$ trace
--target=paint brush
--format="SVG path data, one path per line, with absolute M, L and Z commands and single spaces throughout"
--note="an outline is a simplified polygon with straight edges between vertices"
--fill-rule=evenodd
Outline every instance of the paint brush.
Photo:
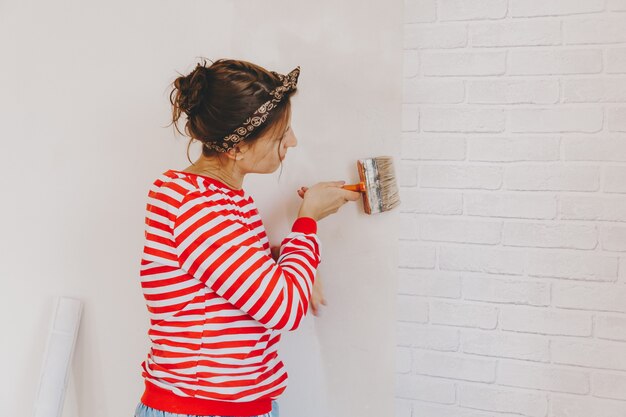
M 363 197 L 364 209 L 367 214 L 376 214 L 391 210 L 400 204 L 399 194 L 394 167 L 393 160 L 389 155 L 357 160 L 357 167 L 360 179 L 360 183 L 344 185 L 341 188 L 349 190 L 363 193 Z

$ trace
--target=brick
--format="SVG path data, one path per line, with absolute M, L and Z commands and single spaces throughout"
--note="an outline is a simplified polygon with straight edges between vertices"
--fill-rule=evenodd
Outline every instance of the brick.
M 475 161 L 509 162 L 528 161 L 555 161 L 559 160 L 559 137 L 529 136 L 531 137 L 515 137 L 511 138 L 505 137 L 477 137 L 468 139 L 468 160 Z
M 468 300 L 483 301 L 498 303 L 510 303 L 543 306 L 549 305 L 550 301 L 550 285 L 544 282 L 524 281 L 505 279 L 501 279 L 486 277 L 475 277 L 467 276 L 463 278 L 463 297 Z
M 552 359 L 554 363 L 563 364 L 602 369 L 617 370 L 626 370 L 626 355 L 623 354 L 624 350 L 624 344 L 617 342 L 583 341 L 575 340 L 553 340 L 551 344 Z
M 611 161 L 626 162 L 626 136 L 621 135 L 617 136 L 607 137 L 606 135 L 598 136 L 576 136 L 563 138 L 561 143 L 564 160 L 579 161 L 600 161 L 607 162 Z
M 603 109 L 596 107 L 576 108 L 544 108 L 512 109 L 510 115 L 510 128 L 512 132 L 518 133 L 567 132 L 582 132 L 591 133 L 601 131 L 603 124 Z
M 540 308 L 536 308 L 512 306 L 502 306 L 500 312 L 500 327 L 504 330 L 529 333 L 552 335 L 583 336 L 590 336 L 592 327 L 591 315 L 587 313 L 583 313 L 567 311 L 559 311 Z
M 565 195 L 560 197 L 561 201 L 560 206 L 560 218 L 566 220 L 595 220 L 618 221 L 626 221 L 626 196 L 609 196 L 605 197 L 597 196 L 590 197 L 584 196 L 567 196 Z
M 404 25 L 404 48 L 425 49 L 440 49 L 465 47 L 467 43 L 467 30 L 466 26 L 456 25 L 443 25 L 439 23 L 433 25 L 415 24 Z
M 579 251 L 556 252 L 543 250 L 545 251 L 533 251 L 528 254 L 528 267 L 527 272 L 528 276 L 548 277 L 577 280 L 598 281 L 615 281 L 617 277 L 617 257 L 591 253 L 583 253 Z
M 442 188 L 459 188 L 482 189 L 497 189 L 501 188 L 503 171 L 502 167 L 490 166 L 445 165 L 432 165 L 428 164 L 421 167 L 419 182 L 419 187 Z
M 487 19 L 496 19 L 505 18 L 507 11 L 507 0 L 439 0 L 440 19 L 443 21 Z
M 405 295 L 397 295 L 397 317 L 399 321 L 406 321 L 422 323 L 426 323 L 428 320 L 428 302 L 423 299 L 417 297 Z
M 492 415 L 476 414 L 475 410 L 467 410 L 460 409 L 456 406 L 435 405 L 431 403 L 432 404 L 418 402 L 414 402 L 413 407 L 413 416 L 418 417 L 422 416 L 427 417 L 495 417 Z
M 607 73 L 626 73 L 626 48 L 612 48 L 607 50 Z
M 497 193 L 481 192 L 467 192 L 463 194 L 466 211 L 466 215 L 511 218 L 542 219 L 555 219 L 557 211 L 557 201 L 556 197 L 548 195 L 537 195 L 536 193 L 516 192 L 507 192 L 501 191 Z
M 401 150 L 403 159 L 424 160 L 448 160 L 453 161 L 464 160 L 466 155 L 466 143 L 464 138 L 460 137 L 443 137 L 431 134 L 430 135 L 416 138 L 403 138 Z
M 541 165 L 518 165 L 506 167 L 504 178 L 505 187 L 510 190 L 543 190 L 566 191 L 597 191 L 600 187 L 600 167 L 596 166 L 591 166 L 569 165 L 558 163 L 559 164 Z
M 621 341 L 626 341 L 626 317 L 619 315 L 596 315 L 595 320 L 595 331 L 596 337 L 603 339 Z M 615 299 L 612 300 L 614 303 Z M 625 398 L 626 400 L 626 393 Z
M 411 349 L 404 347 L 396 347 L 395 358 L 396 369 L 396 373 L 410 373 L 412 365 L 411 364 Z
M 398 217 L 399 217 L 399 229 L 398 233 L 400 239 L 417 239 L 417 220 L 414 214 L 410 213 L 400 213 Z
M 602 51 L 597 49 L 582 49 L 578 50 L 560 49 L 539 50 L 515 49 L 509 51 L 509 73 L 512 75 L 538 75 L 561 74 L 589 74 L 600 73 L 602 70 Z
M 481 23 L 470 26 L 470 39 L 472 46 L 477 47 L 528 46 L 535 46 L 558 45 L 561 41 L 561 35 L 560 22 L 555 20 L 523 20 L 521 21 L 508 21 L 505 23 Z
M 502 243 L 506 246 L 536 247 L 553 248 L 582 249 L 594 249 L 598 243 L 598 233 L 595 226 L 568 224 L 556 224 L 517 222 L 505 222 L 503 229 Z
M 622 193 L 626 193 L 626 181 L 623 180 L 626 178 L 626 166 L 605 166 L 603 181 L 604 182 L 603 191 L 607 192 Z
M 607 78 L 566 79 L 561 81 L 563 92 L 563 101 L 575 103 L 610 102 L 622 102 L 626 101 L 626 78 L 607 77 Z
M 397 343 L 401 346 L 407 346 L 430 350 L 445 351 L 457 351 L 459 346 L 459 333 L 458 329 L 445 326 L 428 326 L 414 323 L 404 322 L 397 322 Z
M 502 222 L 468 219 L 454 219 L 438 217 L 423 217 L 420 219 L 419 234 L 420 239 L 424 241 L 454 242 L 488 244 L 496 244 L 500 242 L 500 238 L 502 226 Z
M 589 376 L 588 372 L 579 371 L 563 367 L 558 367 L 543 365 L 531 365 L 523 361 L 515 361 L 501 360 L 498 365 L 497 384 L 506 386 L 527 388 L 545 391 L 552 391 L 579 394 L 584 394 L 588 393 L 590 389 Z
M 459 384 L 458 388 L 459 406 L 489 411 L 510 413 L 533 417 L 545 417 L 547 412 L 548 405 L 547 394 L 501 388 L 496 388 L 491 386 L 480 385 Z
M 495 357 L 521 359 L 531 361 L 545 362 L 549 361 L 549 340 L 542 336 L 519 334 L 508 332 L 474 331 L 476 330 L 465 330 L 461 331 L 462 351 L 465 353 Z
M 486 329 L 495 329 L 497 321 L 497 311 L 494 307 L 490 306 L 474 304 L 454 303 L 439 301 L 431 301 L 431 323 L 436 324 L 465 327 L 474 327 Z
M 608 126 L 610 131 L 616 132 L 626 132 L 626 107 L 621 107 L 619 108 L 615 108 L 609 109 L 608 114 Z
M 456 354 L 430 352 L 426 351 L 414 350 L 412 358 L 413 360 L 413 372 L 418 374 L 462 380 L 481 382 L 493 382 L 495 379 L 496 365 L 496 361 L 491 359 L 482 359 L 460 356 Z
M 536 81 L 530 80 L 482 80 L 468 82 L 468 102 L 480 104 L 552 104 L 559 102 L 559 83 L 555 80 L 542 80 Z
M 440 403 L 449 404 L 454 403 L 456 395 L 454 383 L 449 381 L 444 381 L 440 379 L 421 376 L 405 375 L 401 374 L 396 376 L 396 397 Z
M 405 211 L 427 214 L 462 214 L 462 195 L 459 193 L 455 193 L 448 191 L 431 191 L 408 189 L 400 187 L 400 196 L 402 203 L 400 206 L 401 211 Z
M 405 0 L 404 3 L 403 14 L 405 23 L 424 22 L 432 22 L 436 20 L 437 14 L 437 5 L 436 0 Z
M 426 76 L 469 76 L 500 75 L 504 74 L 506 66 L 506 53 L 498 51 L 480 52 L 458 52 L 454 51 L 436 52 L 422 52 L 421 57 L 422 73 Z
M 419 107 L 414 104 L 402 104 L 402 131 L 417 131 L 419 128 Z
M 421 244 L 416 242 L 408 241 L 399 241 L 399 267 L 416 268 L 434 268 L 436 260 L 436 251 L 434 247 Z
M 563 25 L 564 40 L 566 44 L 608 44 L 613 43 L 626 42 L 626 31 L 623 30 L 626 25 L 626 17 L 616 15 L 607 17 L 597 18 L 574 19 L 564 20 Z
M 444 270 L 469 271 L 498 274 L 505 274 L 520 275 L 524 273 L 526 258 L 525 254 L 518 250 L 500 249 L 481 247 L 468 246 L 463 247 L 451 246 L 441 246 L 439 260 L 439 269 Z
M 452 273 L 444 271 L 407 269 L 398 269 L 398 293 L 422 296 L 452 298 L 460 298 L 461 292 L 461 279 L 459 273 Z
M 417 185 L 417 166 L 413 165 L 406 161 L 400 161 L 397 172 L 397 182 L 399 186 L 406 187 L 412 187 Z
M 555 283 L 552 290 L 553 304 L 558 307 L 582 310 L 607 311 L 626 313 L 626 303 L 624 303 L 626 295 L 626 287 L 618 286 L 611 284 L 592 284 Z
M 412 402 L 409 400 L 397 398 L 394 398 L 395 412 L 394 417 L 411 417 L 412 409 Z
M 415 77 L 419 72 L 419 55 L 418 51 L 412 50 L 403 50 L 403 76 L 405 79 Z
M 622 400 L 626 400 L 626 374 L 618 373 L 597 372 L 592 375 L 592 394 L 597 397 Z
M 551 417 L 589 417 L 593 416 L 604 417 L 623 417 L 626 413 L 626 403 L 623 402 L 576 396 L 569 396 L 553 395 L 551 402 Z
M 465 90 L 463 81 L 455 80 L 434 80 L 419 78 L 404 80 L 403 89 L 403 101 L 406 103 L 421 103 L 452 104 L 464 102 Z
M 601 226 L 600 231 L 600 237 L 601 245 L 602 249 L 610 251 L 626 251 L 626 227 L 622 226 L 607 226 Z M 622 177 L 626 179 L 626 176 Z
M 512 0 L 510 5 L 511 15 L 515 17 L 556 16 L 600 12 L 604 10 L 604 0 L 553 0 L 549 1 L 541 0 Z
M 505 127 L 505 122 L 506 118 L 505 113 L 502 109 L 482 109 L 460 108 L 425 108 L 421 108 L 422 126 L 423 131 L 428 132 L 502 132 Z

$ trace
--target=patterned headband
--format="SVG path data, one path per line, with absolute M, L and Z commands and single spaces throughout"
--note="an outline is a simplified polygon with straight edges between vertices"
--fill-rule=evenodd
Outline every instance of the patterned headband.
M 250 135 L 254 130 L 265 122 L 271 110 L 277 107 L 284 97 L 286 92 L 295 89 L 300 71 L 300 66 L 298 66 L 286 75 L 279 74 L 273 71 L 270 72 L 277 76 L 281 80 L 282 84 L 268 93 L 274 98 L 267 101 L 258 108 L 253 114 L 244 121 L 242 125 L 238 127 L 230 134 L 224 137 L 222 144 L 205 142 L 204 144 L 207 148 L 215 150 L 219 152 L 225 152 Z

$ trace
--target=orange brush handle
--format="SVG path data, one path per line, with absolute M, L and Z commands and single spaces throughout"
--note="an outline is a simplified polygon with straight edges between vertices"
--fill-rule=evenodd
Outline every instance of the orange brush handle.
M 365 184 L 361 182 L 357 184 L 355 184 L 343 185 L 341 188 L 352 191 L 360 192 L 364 192 L 365 190 Z

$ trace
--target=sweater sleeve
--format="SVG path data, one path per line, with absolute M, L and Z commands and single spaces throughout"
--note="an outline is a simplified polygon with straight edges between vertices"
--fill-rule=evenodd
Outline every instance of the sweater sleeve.
M 314 219 L 306 217 L 296 219 L 289 234 L 282 240 L 279 258 L 276 262 L 264 247 L 257 234 L 252 231 L 232 213 L 203 196 L 198 196 L 182 202 L 173 231 L 179 263 L 182 269 L 196 278 L 239 309 L 248 314 L 267 328 L 281 330 L 295 330 L 307 312 L 316 270 L 320 262 L 320 242 L 316 234 L 318 225 Z

